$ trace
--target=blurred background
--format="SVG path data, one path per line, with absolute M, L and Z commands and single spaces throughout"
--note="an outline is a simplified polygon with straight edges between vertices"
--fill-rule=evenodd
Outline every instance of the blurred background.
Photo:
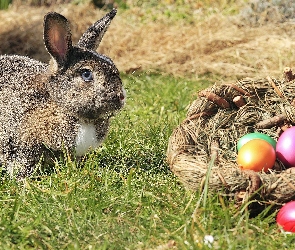
M 269 75 L 279 76 L 286 66 L 291 67 L 295 59 L 294 50 L 294 27 L 295 5 L 294 1 L 272 0 L 240 0 L 236 1 L 228 0 L 203 0 L 198 1 L 186 0 L 154 0 L 150 1 L 140 0 L 29 0 L 0 0 L 0 54 L 15 54 L 26 55 L 45 62 L 50 59 L 43 45 L 42 32 L 43 16 L 49 11 L 56 11 L 66 16 L 71 22 L 72 26 L 73 40 L 77 41 L 82 32 L 91 24 L 100 18 L 111 8 L 118 8 L 118 13 L 103 40 L 98 52 L 106 54 L 114 60 L 121 72 L 130 73 L 145 71 L 158 72 L 175 76 L 183 76 L 195 79 L 201 76 L 221 76 L 226 79 L 238 79 L 244 77 L 253 77 Z

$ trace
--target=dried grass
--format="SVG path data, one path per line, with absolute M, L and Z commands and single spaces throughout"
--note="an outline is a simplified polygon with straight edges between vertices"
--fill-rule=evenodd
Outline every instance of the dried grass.
M 112 57 L 121 72 L 131 72 L 135 69 L 160 71 L 177 76 L 195 77 L 208 72 L 232 78 L 251 77 L 262 75 L 279 75 L 284 66 L 291 66 L 295 58 L 293 51 L 295 44 L 294 25 L 290 23 L 270 24 L 255 28 L 245 25 L 237 18 L 233 19 L 215 13 L 209 16 L 198 17 L 194 23 L 176 22 L 168 24 L 164 21 L 152 22 L 141 22 L 144 11 L 135 8 L 129 11 L 123 11 L 118 13 L 103 41 L 99 51 Z M 18 54 L 27 55 L 42 61 L 47 61 L 49 57 L 43 45 L 42 36 L 42 27 L 43 17 L 46 12 L 53 10 L 60 12 L 69 18 L 72 23 L 72 28 L 75 42 L 88 25 L 103 16 L 104 12 L 88 5 L 61 5 L 48 8 L 36 8 L 20 6 L 6 11 L 0 11 L 0 54 Z

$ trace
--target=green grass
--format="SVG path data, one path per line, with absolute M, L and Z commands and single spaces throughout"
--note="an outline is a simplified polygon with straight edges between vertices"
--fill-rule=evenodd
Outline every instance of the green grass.
M 7 9 L 9 5 L 10 3 L 11 5 L 11 0 L 0 0 L 0 10 L 5 9 Z
M 236 208 L 233 203 L 218 194 L 191 192 L 184 189 L 177 179 L 169 170 L 165 160 L 165 153 L 168 139 L 172 131 L 185 116 L 187 106 L 198 89 L 206 87 L 212 82 L 202 79 L 195 81 L 145 73 L 137 76 L 122 76 L 128 92 L 128 99 L 126 107 L 113 121 L 109 136 L 101 148 L 87 156 L 81 164 L 70 161 L 60 161 L 54 173 L 27 180 L 23 183 L 18 183 L 3 175 L 1 179 L 0 194 L 0 249 L 154 249 L 159 246 L 163 249 L 174 242 L 176 249 L 211 249 L 204 241 L 205 234 L 214 236 L 213 249 L 294 249 L 295 243 L 294 237 L 281 233 L 275 223 L 275 214 L 267 214 L 267 210 L 256 218 L 250 219 L 244 208 Z

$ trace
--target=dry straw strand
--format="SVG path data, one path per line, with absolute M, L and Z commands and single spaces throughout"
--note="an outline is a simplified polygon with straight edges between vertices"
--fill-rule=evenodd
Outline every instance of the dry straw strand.
M 201 16 L 197 12 L 192 14 L 193 23 L 183 22 L 166 23 L 162 20 L 147 23 L 140 21 L 144 11 L 140 9 L 136 11 L 119 11 L 108 33 L 103 40 L 100 48 L 100 52 L 109 56 L 113 59 L 121 72 L 132 72 L 138 69 L 145 71 L 159 71 L 178 76 L 184 76 L 197 77 L 208 72 L 221 75 L 229 78 L 256 77 L 262 74 L 278 75 L 283 70 L 280 65 L 288 65 L 295 60 L 295 55 L 290 48 L 295 46 L 294 26 L 287 22 L 279 23 L 275 25 L 265 25 L 253 28 L 248 25 L 238 17 L 230 18 L 219 13 L 208 16 Z M 77 6 L 57 4 L 49 7 L 35 7 L 21 6 L 0 12 L 0 54 L 16 54 L 25 55 L 44 62 L 48 61 L 49 57 L 43 46 L 42 35 L 43 16 L 49 11 L 59 12 L 71 20 L 75 42 L 83 30 L 103 15 L 102 11 L 86 4 Z

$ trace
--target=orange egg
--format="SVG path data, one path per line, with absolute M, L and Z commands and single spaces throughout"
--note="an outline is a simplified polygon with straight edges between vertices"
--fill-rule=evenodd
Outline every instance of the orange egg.
M 237 162 L 239 166 L 242 170 L 253 170 L 257 172 L 264 170 L 265 172 L 269 169 L 272 168 L 275 162 L 276 158 L 276 154 L 274 149 L 273 146 L 264 140 L 258 139 L 253 139 L 242 146 L 238 153 Z

